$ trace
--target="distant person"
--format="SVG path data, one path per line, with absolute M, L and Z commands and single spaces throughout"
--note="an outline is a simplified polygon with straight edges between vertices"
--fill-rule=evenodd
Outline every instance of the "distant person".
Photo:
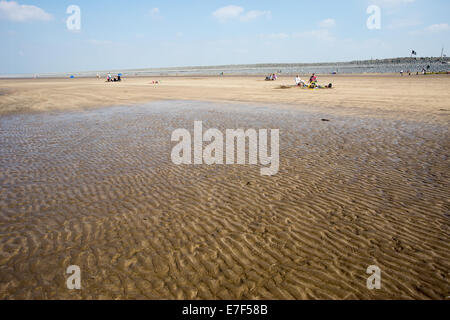
M 277 75 L 275 74 L 272 75 L 272 79 L 273 81 L 277 80 Z
M 309 88 L 314 88 L 318 87 L 317 83 L 318 79 L 317 81 L 317 77 L 314 72 L 309 80 Z
M 305 85 L 305 83 L 299 76 L 298 74 L 295 79 L 296 85 L 299 86 L 304 87 Z
M 403 75 L 404 71 L 402 70 L 401 69 L 400 73 L 403 78 Z

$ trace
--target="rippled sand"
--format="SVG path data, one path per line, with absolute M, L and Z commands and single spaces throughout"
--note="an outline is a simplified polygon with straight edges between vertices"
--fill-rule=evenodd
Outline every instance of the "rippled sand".
M 81 298 L 166 299 L 443 299 L 450 295 L 449 126 L 442 123 L 361 117 L 212 103 L 167 101 L 132 107 L 116 107 L 77 112 L 13 115 L 0 118 L 0 299 L 77 299 Z M 280 172 L 274 177 L 261 177 L 257 166 L 176 166 L 170 162 L 171 131 L 179 127 L 192 130 L 194 120 L 203 120 L 204 128 L 280 128 Z M 82 272 L 82 290 L 72 291 L 66 288 L 66 267 L 79 264 Z M 366 287 L 368 265 L 378 265 L 382 271 L 382 290 L 369 291 Z

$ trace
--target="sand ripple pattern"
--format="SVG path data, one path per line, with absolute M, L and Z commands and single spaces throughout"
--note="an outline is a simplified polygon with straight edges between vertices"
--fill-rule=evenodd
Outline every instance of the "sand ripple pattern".
M 108 108 L 82 112 L 7 116 L 0 119 L 0 299 L 372 299 L 444 299 L 450 295 L 450 236 L 449 127 L 430 123 L 343 117 L 234 105 L 168 101 L 155 102 L 145 106 Z M 274 177 L 261 177 L 255 166 L 175 166 L 170 161 L 170 133 L 176 128 L 193 128 L 193 120 L 203 120 L 204 128 L 281 128 L 281 171 Z M 82 291 L 71 291 L 66 288 L 66 268 L 74 263 L 82 269 Z M 366 288 L 366 268 L 374 263 L 382 269 L 382 290 L 371 291 Z M 331 122 L 321 122 L 323 117 L 329 117 Z

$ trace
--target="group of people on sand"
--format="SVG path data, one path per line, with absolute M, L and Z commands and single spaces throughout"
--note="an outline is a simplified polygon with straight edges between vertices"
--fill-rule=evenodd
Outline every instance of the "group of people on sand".
M 117 77 L 111 77 L 113 76 L 109 73 L 108 72 L 107 78 L 107 82 L 120 82 L 121 80 L 121 74 L 118 74 Z
M 278 77 L 277 74 L 273 73 L 273 74 L 268 75 L 265 80 L 268 81 L 276 81 Z
M 297 75 L 295 78 L 295 84 L 300 87 L 305 88 L 305 87 L 312 88 L 318 88 L 322 87 L 317 83 L 317 77 L 315 73 L 314 72 L 310 78 L 308 83 L 300 78 L 301 77 Z M 331 88 L 331 84 L 327 86 L 327 88 Z
M 430 70 L 431 66 L 429 64 L 426 69 L 424 68 L 422 68 L 421 74 L 424 75 L 426 75 L 428 70 Z M 410 77 L 412 74 L 412 73 L 409 69 L 407 72 L 407 73 Z M 403 78 L 404 73 L 403 69 L 402 71 L 401 69 L 400 74 Z M 417 70 L 416 75 L 419 75 L 419 73 Z
M 302 88 L 332 88 L 332 84 L 331 83 L 328 85 L 324 87 L 318 84 L 318 79 L 314 72 L 310 78 L 308 83 L 300 78 L 298 74 L 295 79 L 296 86 L 298 86 Z
M 309 85 L 311 85 L 315 86 L 317 83 L 317 76 L 313 73 L 309 80 L 308 84 L 297 75 L 295 79 L 296 85 L 301 87 L 305 87 Z

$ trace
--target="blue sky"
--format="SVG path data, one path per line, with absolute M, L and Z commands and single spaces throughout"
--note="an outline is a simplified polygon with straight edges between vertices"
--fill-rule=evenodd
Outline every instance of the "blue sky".
M 279 0 L 218 1 L 212 0 L 166 1 L 120 0 L 70 0 L 22 0 L 10 1 L 0 0 L 0 38 L 3 45 L 0 51 L 0 74 L 58 72 L 181 66 L 262 63 L 318 62 L 408 56 L 411 49 L 417 50 L 419 56 L 439 56 L 443 46 L 450 52 L 450 0 L 349 0 L 343 1 Z M 77 5 L 81 10 L 81 29 L 75 32 L 67 29 L 66 21 L 69 16 L 66 12 L 68 5 Z M 370 15 L 366 11 L 371 4 L 381 8 L 381 29 L 371 30 L 367 28 L 366 22 Z

